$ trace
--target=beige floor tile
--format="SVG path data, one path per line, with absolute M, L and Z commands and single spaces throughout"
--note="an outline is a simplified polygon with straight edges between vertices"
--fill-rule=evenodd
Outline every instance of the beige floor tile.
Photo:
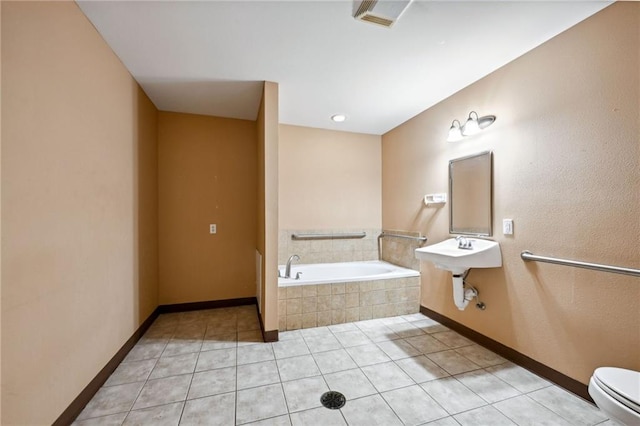
M 104 416 L 129 411 L 134 403 L 145 383 L 141 382 L 138 383 L 127 384 L 105 387 L 101 388 L 78 416 L 78 420 L 83 420 L 88 418 Z
M 420 356 L 407 358 L 395 361 L 398 366 L 417 383 L 421 383 L 449 376 L 449 374 L 424 355 L 418 355 Z
M 371 419 L 375 419 L 375 424 L 389 426 L 402 425 L 401 421 L 380 395 L 378 394 L 350 401 L 340 410 L 350 426 L 369 426 L 373 424 Z
M 237 352 L 237 364 L 240 365 L 271 360 L 275 359 L 271 343 L 266 344 L 254 345 L 238 347 Z
M 407 342 L 413 346 L 417 349 L 423 354 L 427 354 L 440 351 L 448 350 L 450 348 L 444 344 L 430 335 L 421 335 L 403 339 Z
M 121 426 L 128 413 L 129 412 L 125 412 L 106 416 L 91 418 L 84 420 L 77 420 L 72 423 L 72 426 Z
M 312 355 L 304 355 L 302 356 L 280 359 L 277 360 L 277 364 L 282 382 L 320 375 L 321 374 Z
M 165 405 L 139 410 L 135 410 L 130 412 L 124 421 L 123 426 L 143 426 L 147 425 L 162 426 L 173 426 L 179 423 L 184 403 L 181 402 Z
M 384 392 L 390 390 L 408 386 L 415 384 L 416 383 L 393 362 L 387 362 L 389 363 L 378 364 L 362 368 L 362 370 L 367 377 L 379 392 Z
M 426 382 L 420 385 L 432 398 L 450 414 L 456 414 L 487 405 L 485 401 L 470 390 L 454 378 L 450 377 Z
M 198 353 L 189 353 L 170 357 L 161 357 L 157 362 L 149 378 L 154 379 L 165 377 L 174 376 L 182 374 L 188 374 L 193 373 L 195 368 L 198 357 Z
M 276 342 L 272 344 L 273 349 L 276 359 L 298 356 L 303 355 L 311 353 L 310 352 L 304 339 L 301 337 L 299 338 Z
M 486 370 L 498 377 L 523 393 L 531 392 L 552 385 L 549 382 L 521 367 L 509 362 L 495 366 L 486 368 Z
M 235 424 L 235 392 L 190 400 L 185 403 L 184 410 L 180 424 L 186 426 L 196 425 L 207 426 L 226 426 Z
M 607 416 L 602 413 L 597 407 L 566 391 L 556 386 L 550 386 L 527 394 L 530 398 L 574 424 L 587 425 L 594 425 L 607 420 Z
M 456 376 L 456 379 L 483 399 L 490 403 L 496 402 L 519 395 L 519 391 L 490 373 L 484 370 L 478 370 L 462 374 Z
M 262 362 L 240 365 L 237 368 L 237 389 L 244 389 L 281 382 L 277 366 L 275 361 L 266 361 Z
M 236 366 L 236 347 L 232 348 L 222 349 L 200 352 L 195 370 L 197 372 L 227 367 Z
M 355 363 L 344 349 L 341 349 L 332 351 L 316 353 L 312 355 L 316 362 L 321 372 L 324 374 L 356 368 L 357 366 Z
M 468 359 L 482 367 L 488 367 L 498 365 L 506 362 L 506 359 L 479 345 L 473 344 L 474 345 L 466 346 L 455 349 L 458 353 L 464 356 Z
M 327 373 L 324 377 L 330 389 L 342 393 L 348 401 L 365 396 L 376 394 L 378 392 L 360 369 L 352 369 L 328 374 Z
M 192 377 L 191 373 L 186 375 L 175 376 L 151 380 L 147 381 L 142 389 L 139 396 L 134 405 L 133 409 L 135 410 L 155 406 L 162 405 L 185 400 L 188 392 Z
M 448 413 L 441 407 L 418 385 L 406 387 L 383 393 L 381 394 L 385 400 L 402 421 L 404 425 L 411 426 L 417 425 L 442 418 L 447 417 Z
M 281 384 L 274 384 L 260 387 L 242 390 L 237 392 L 236 409 L 236 423 L 241 424 L 253 422 L 286 414 L 288 413 L 284 395 Z
M 420 355 L 422 353 L 409 343 L 402 339 L 398 339 L 396 340 L 383 341 L 377 343 L 378 347 L 392 360 L 397 360 L 414 356 Z
M 320 399 L 323 393 L 330 391 L 321 375 L 282 383 L 289 412 L 293 412 L 300 411 L 312 408 L 321 407 Z
M 493 404 L 494 407 L 511 420 L 517 424 L 522 425 L 545 424 L 557 426 L 568 426 L 572 424 L 552 411 L 539 404 L 527 396 L 523 395 L 521 396 L 509 399 Z
M 140 361 L 126 362 L 121 363 L 105 383 L 104 386 L 110 386 L 138 382 L 143 382 L 147 380 L 157 361 L 157 359 L 149 359 Z
M 192 380 L 189 390 L 188 399 L 192 399 L 197 398 L 234 391 L 236 390 L 236 367 L 229 367 L 224 368 L 195 373 Z
M 356 363 L 357 365 L 361 367 L 390 361 L 390 358 L 374 343 L 346 348 L 347 352 Z
M 312 425 L 333 426 L 346 426 L 347 424 L 339 410 L 332 410 L 321 407 L 290 414 L 291 420 L 293 426 L 308 426 Z
M 486 406 L 459 414 L 453 417 L 463 426 L 484 426 L 488 425 L 495 426 L 513 426 L 517 425 L 493 407 L 491 406 Z
M 440 352 L 427 354 L 427 357 L 437 364 L 451 375 L 459 374 L 479 369 L 481 367 L 454 351 L 452 350 Z

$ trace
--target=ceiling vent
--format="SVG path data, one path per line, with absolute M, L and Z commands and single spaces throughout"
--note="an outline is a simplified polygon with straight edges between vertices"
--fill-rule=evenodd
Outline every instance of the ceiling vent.
M 358 20 L 368 22 L 386 27 L 390 27 L 395 23 L 413 0 L 354 0 L 354 18 Z

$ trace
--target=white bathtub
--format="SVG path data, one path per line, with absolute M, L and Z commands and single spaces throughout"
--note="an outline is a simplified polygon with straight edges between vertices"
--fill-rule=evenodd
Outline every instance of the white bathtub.
M 352 262 L 317 264 L 293 264 L 291 268 L 291 279 L 278 278 L 278 286 L 283 287 L 331 283 L 336 283 L 380 280 L 410 277 L 419 277 L 420 273 L 414 270 L 397 266 L 383 261 L 365 261 L 361 262 Z M 278 267 L 281 276 L 283 276 L 285 271 L 285 264 Z M 298 272 L 302 273 L 299 280 L 294 279 Z

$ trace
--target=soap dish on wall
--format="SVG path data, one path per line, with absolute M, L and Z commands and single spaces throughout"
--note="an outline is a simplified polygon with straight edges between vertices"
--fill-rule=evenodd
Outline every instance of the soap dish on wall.
M 435 194 L 428 194 L 424 196 L 424 202 L 425 206 L 430 207 L 441 207 L 445 205 L 447 201 L 447 194 L 445 193 L 437 193 Z

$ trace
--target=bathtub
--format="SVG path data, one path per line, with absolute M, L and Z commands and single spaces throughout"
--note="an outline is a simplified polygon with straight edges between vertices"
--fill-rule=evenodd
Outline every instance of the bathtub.
M 300 271 L 300 280 L 278 278 L 278 310 L 280 331 L 308 328 L 399 315 L 413 314 L 419 311 L 420 299 L 420 272 L 381 261 L 366 261 L 323 264 L 294 264 L 291 268 L 291 276 L 295 277 Z M 280 275 L 284 275 L 285 265 L 279 266 Z
M 420 277 L 419 272 L 382 261 L 365 261 L 361 262 L 352 262 L 317 264 L 293 264 L 291 268 L 291 278 L 278 278 L 278 286 L 282 287 L 331 283 L 342 283 L 362 281 L 370 281 L 409 277 Z M 285 265 L 280 265 L 278 268 L 280 272 L 279 276 L 284 276 L 285 270 Z M 301 274 L 298 280 L 294 279 L 297 273 Z

